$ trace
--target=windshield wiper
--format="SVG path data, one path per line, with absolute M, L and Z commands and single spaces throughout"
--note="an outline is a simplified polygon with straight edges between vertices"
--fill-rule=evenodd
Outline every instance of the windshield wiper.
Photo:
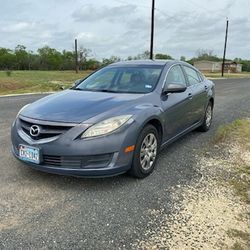
M 82 88 L 84 89 L 80 88 L 72 88 L 75 90 L 84 91 L 99 92 L 107 92 L 114 93 L 118 93 L 118 91 L 111 90 L 107 89 L 94 89 Z
M 104 92 L 117 93 L 118 93 L 118 91 L 106 89 L 101 89 L 96 91 Z

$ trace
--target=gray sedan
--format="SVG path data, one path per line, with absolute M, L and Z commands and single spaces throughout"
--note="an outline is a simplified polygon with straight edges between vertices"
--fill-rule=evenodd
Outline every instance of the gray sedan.
M 198 70 L 189 64 L 179 61 L 164 61 L 147 60 L 143 61 L 131 61 L 115 63 L 96 71 L 88 77 L 77 82 L 75 86 L 67 90 L 47 96 L 22 108 L 18 114 L 12 126 L 12 151 L 15 157 L 35 169 L 47 172 L 66 175 L 95 177 L 100 176 L 110 176 L 128 172 L 134 177 L 143 178 L 149 175 L 154 169 L 160 149 L 187 133 L 195 129 L 202 131 L 208 131 L 211 125 L 214 103 L 214 84 L 203 76 Z

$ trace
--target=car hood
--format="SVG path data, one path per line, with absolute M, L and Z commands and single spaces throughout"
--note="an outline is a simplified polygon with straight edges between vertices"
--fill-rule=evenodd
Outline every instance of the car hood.
M 65 91 L 47 96 L 33 103 L 26 108 L 20 114 L 30 118 L 50 121 L 80 123 L 93 117 L 97 115 L 113 109 L 117 109 L 118 107 L 137 100 L 144 96 L 144 94 L 127 94 L 100 92 L 83 91 L 75 90 L 65 90 Z

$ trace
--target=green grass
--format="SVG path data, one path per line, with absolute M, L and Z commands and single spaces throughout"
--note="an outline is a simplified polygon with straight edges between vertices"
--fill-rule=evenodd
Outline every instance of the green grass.
M 250 72 L 243 72 L 239 73 L 224 73 L 224 77 L 222 78 L 250 78 Z M 209 78 L 221 78 L 221 72 L 217 73 L 212 73 L 208 72 L 206 73 L 205 71 L 204 75 Z
M 226 140 L 230 140 L 239 141 L 245 148 L 246 146 L 249 151 L 250 147 L 249 144 L 248 144 L 250 140 L 250 119 L 238 119 L 231 123 L 232 124 L 224 125 L 220 126 L 217 131 L 213 141 L 215 143 L 225 142 Z
M 92 72 L 90 71 L 82 71 L 77 74 L 73 71 L 35 71 L 0 71 L 0 95 L 11 94 L 25 93 L 32 92 L 42 92 L 57 91 L 61 89 L 61 87 L 67 88 L 71 86 L 74 81 L 78 79 L 86 76 Z M 230 77 L 250 77 L 250 72 L 243 72 L 245 73 L 231 74 L 225 74 L 225 78 Z M 205 73 L 206 76 L 212 78 L 220 78 L 220 73 Z
M 229 230 L 228 229 L 227 233 L 230 238 L 235 238 L 239 240 L 245 245 L 249 246 L 250 244 L 250 234 L 239 230 L 233 229 Z M 237 241 L 236 241 L 233 246 L 232 249 L 235 250 L 242 250 L 246 249 L 242 246 L 242 244 Z
M 235 243 L 234 244 L 232 247 L 232 250 L 245 250 L 244 246 L 243 248 L 242 246 L 239 242 L 237 242 Z
M 61 87 L 67 88 L 71 86 L 74 82 L 76 80 L 84 77 L 91 73 L 91 71 L 82 71 L 77 74 L 73 71 L 12 71 L 9 77 L 6 71 L 0 71 L 0 95 L 11 94 L 25 93 L 32 92 L 42 92 L 55 91 L 60 90 Z
M 228 143 L 230 146 L 230 143 L 238 143 L 241 147 L 245 151 L 250 153 L 250 119 L 242 119 L 240 120 L 236 120 L 232 123 L 228 125 L 224 125 L 219 127 L 216 134 L 213 142 L 217 144 L 224 143 Z M 241 159 L 237 159 L 237 162 L 235 162 L 235 166 L 237 166 L 237 173 L 238 177 L 243 175 L 247 177 L 244 179 L 240 178 L 236 178 L 230 182 L 234 189 L 237 195 L 241 197 L 242 200 L 248 204 L 250 204 L 250 198 L 249 194 L 250 188 L 250 181 L 246 181 L 250 179 L 250 165 L 245 164 Z
M 233 237 L 242 239 L 242 240 L 247 242 L 250 243 L 250 234 L 239 230 L 233 229 L 232 229 L 227 232 L 230 237 Z

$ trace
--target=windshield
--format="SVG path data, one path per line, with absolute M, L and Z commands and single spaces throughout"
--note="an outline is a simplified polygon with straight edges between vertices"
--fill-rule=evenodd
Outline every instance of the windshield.
M 141 66 L 119 67 L 108 67 L 101 69 L 90 76 L 84 80 L 78 85 L 76 86 L 75 90 L 98 91 L 108 92 L 129 93 L 148 93 L 152 91 L 156 85 L 160 76 L 163 66 L 158 65 L 154 66 Z

